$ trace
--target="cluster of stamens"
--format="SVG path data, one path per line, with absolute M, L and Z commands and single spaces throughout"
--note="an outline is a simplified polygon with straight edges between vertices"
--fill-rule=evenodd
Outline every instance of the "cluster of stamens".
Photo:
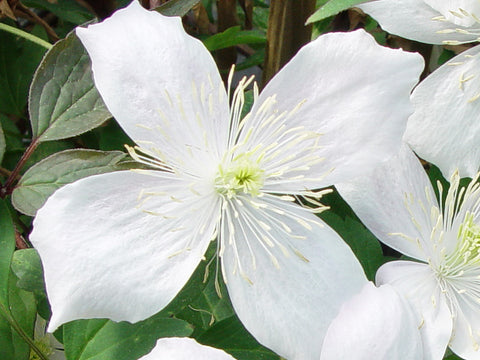
M 436 33 L 441 34 L 455 34 L 468 35 L 476 37 L 467 41 L 451 40 L 446 40 L 442 42 L 446 45 L 458 45 L 462 44 L 476 41 L 480 41 L 480 27 L 476 28 L 469 25 L 470 26 L 456 27 L 441 30 Z M 468 24 L 480 24 L 480 20 L 478 15 L 471 11 L 466 10 L 462 8 L 459 8 L 455 10 L 450 10 L 449 13 L 455 18 Z M 449 19 L 443 15 L 432 18 L 433 21 L 439 21 L 452 23 L 451 19 Z
M 276 96 L 268 97 L 252 112 L 242 118 L 242 111 L 245 101 L 245 90 L 253 83 L 254 104 L 258 97 L 258 88 L 252 77 L 242 79 L 232 95 L 229 90 L 226 98 L 231 98 L 229 125 L 226 139 L 216 137 L 223 132 L 207 128 L 212 126 L 204 116 L 198 115 L 195 120 L 186 117 L 181 98 L 175 99 L 167 93 L 168 103 L 173 107 L 177 107 L 182 123 L 176 125 L 187 129 L 193 121 L 205 129 L 204 140 L 192 138 L 190 145 L 183 145 L 169 136 L 173 122 L 160 112 L 161 125 L 153 128 L 143 125 L 139 126 L 158 135 L 160 145 L 145 141 L 134 147 L 126 147 L 134 160 L 158 171 L 159 178 L 166 172 L 180 176 L 188 175 L 192 180 L 191 192 L 196 194 L 195 184 L 211 182 L 220 214 L 204 217 L 217 222 L 214 236 L 218 236 L 217 251 L 217 269 L 225 264 L 218 261 L 229 247 L 234 255 L 234 273 L 238 272 L 247 282 L 252 283 L 247 268 L 255 270 L 257 265 L 257 257 L 267 255 L 274 267 L 281 268 L 282 257 L 288 258 L 293 255 L 308 263 L 307 257 L 298 250 L 296 243 L 305 239 L 303 234 L 320 224 L 298 209 L 299 204 L 315 214 L 328 208 L 319 202 L 321 196 L 332 190 L 314 191 L 300 188 L 292 195 L 285 195 L 278 189 L 285 185 L 299 183 L 318 183 L 319 178 L 310 178 L 306 176 L 311 167 L 324 160 L 318 156 L 321 134 L 315 133 L 301 126 L 292 126 L 289 120 L 303 106 L 304 100 L 289 111 L 278 112 Z M 172 222 L 172 231 L 178 231 L 179 219 L 146 206 L 158 196 L 169 197 L 165 192 L 159 193 L 144 190 L 139 196 L 139 208 L 145 213 L 161 217 Z M 213 85 L 198 85 L 192 84 L 193 103 L 198 107 L 208 104 L 207 114 L 212 115 L 216 94 L 212 95 Z M 186 153 L 201 160 L 205 156 L 209 165 L 217 163 L 215 173 L 203 172 L 199 161 L 181 157 L 180 153 Z M 293 230 L 284 222 L 286 217 L 300 226 Z M 188 250 L 194 240 L 190 239 L 185 242 L 184 250 Z M 206 207 L 209 202 L 198 193 L 198 202 L 203 201 Z M 230 90 L 233 75 L 233 68 L 227 81 Z M 218 101 L 225 101 L 219 89 Z M 215 139 L 208 139 L 206 134 L 213 134 Z

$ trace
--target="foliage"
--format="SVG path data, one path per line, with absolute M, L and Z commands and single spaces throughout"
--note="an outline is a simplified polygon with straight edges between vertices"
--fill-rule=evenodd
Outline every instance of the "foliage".
M 5 17 L 0 19 L 1 23 L 17 28 L 54 45 L 50 50 L 17 35 L 0 30 L 0 359 L 29 360 L 31 348 L 42 360 L 47 358 L 35 344 L 33 330 L 37 315 L 47 319 L 50 314 L 40 259 L 28 240 L 33 216 L 55 190 L 82 177 L 137 167 L 124 150 L 124 144 L 132 144 L 121 128 L 115 123 L 94 85 L 89 57 L 73 31 L 74 27 L 95 20 L 95 6 L 83 6 L 85 1 L 64 0 L 60 1 L 26 0 L 21 2 L 29 11 L 23 10 L 13 1 L 2 0 L 17 16 L 17 22 Z M 192 336 L 201 343 L 224 349 L 239 360 L 280 359 L 276 354 L 262 346 L 250 335 L 236 316 L 222 280 L 215 268 L 216 245 L 212 243 L 207 255 L 184 288 L 167 308 L 147 320 L 132 324 L 104 319 L 79 320 L 66 324 L 55 333 L 56 338 L 62 343 L 68 360 L 98 360 L 103 359 L 134 360 L 149 352 L 159 337 Z M 259 72 L 264 61 L 267 39 L 268 1 L 239 1 L 233 16 L 237 21 L 223 31 L 217 31 L 218 20 L 214 0 L 172 0 L 155 9 L 165 14 L 184 16 L 185 27 L 204 42 L 205 46 L 215 54 L 220 64 L 223 54 L 217 50 L 231 48 L 238 57 L 237 68 L 252 73 Z M 324 201 L 333 208 L 320 216 L 343 237 L 358 257 L 369 279 L 373 280 L 377 269 L 392 256 L 361 223 L 337 195 L 330 195 Z M 317 32 L 340 30 L 334 16 L 364 0 L 329 0 L 307 19 L 307 23 L 324 22 L 316 24 Z M 370 30 L 385 41 L 386 35 L 378 30 L 375 23 Z M 432 183 L 441 178 L 439 171 L 431 170 Z M 354 26 L 373 23 L 364 17 Z M 247 93 L 247 103 L 251 104 L 252 92 Z M 455 355 L 448 355 L 445 359 L 456 359 Z

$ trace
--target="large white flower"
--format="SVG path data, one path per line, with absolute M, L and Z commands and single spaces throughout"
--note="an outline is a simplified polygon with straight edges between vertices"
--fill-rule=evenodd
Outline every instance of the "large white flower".
M 319 194 L 311 191 L 363 173 L 398 150 L 406 119 L 411 112 L 408 96 L 424 63 L 419 55 L 380 47 L 364 32 L 326 35 L 304 47 L 265 88 L 255 99 L 251 112 L 241 121 L 243 92 L 250 80 L 243 80 L 233 94 L 231 106 L 212 57 L 200 42 L 184 33 L 180 20 L 144 10 L 136 1 L 100 24 L 76 30 L 92 59 L 95 84 L 109 109 L 122 127 L 138 146 L 130 151 L 135 159 L 150 166 L 152 170 L 124 171 L 88 177 L 66 186 L 55 192 L 38 212 L 30 239 L 42 257 L 52 314 L 49 331 L 73 319 L 103 317 L 134 322 L 147 318 L 165 307 L 185 284 L 203 257 L 210 242 L 216 238 L 219 263 L 234 308 L 246 328 L 263 344 L 289 359 L 319 358 L 319 342 L 343 302 L 360 291 L 366 282 L 362 269 L 347 245 L 311 212 L 295 203 L 295 197 L 303 197 L 315 202 Z
M 364 286 L 361 292 L 345 302 L 342 306 L 339 313 L 330 325 L 323 341 L 320 360 L 407 360 L 434 360 L 428 347 L 429 343 L 424 343 L 418 328 L 418 320 L 411 307 L 404 298 L 395 291 L 393 287 L 386 284 L 376 288 L 371 282 Z
M 455 172 L 451 178 L 449 191 L 445 192 L 439 184 L 440 202 L 436 198 L 434 190 L 420 162 L 406 145 L 399 156 L 377 168 L 369 175 L 350 183 L 337 186 L 340 192 L 367 227 L 383 242 L 408 256 L 420 261 L 393 261 L 382 266 L 377 273 L 377 284 L 390 283 L 413 303 L 421 317 L 421 329 L 427 349 L 432 349 L 434 358 L 441 358 L 448 343 L 455 353 L 467 359 L 480 359 L 480 186 L 477 174 L 467 187 L 459 188 L 459 175 Z
M 235 360 L 232 356 L 221 350 L 217 349 L 197 343 L 195 340 L 188 338 L 163 338 L 158 340 L 153 350 L 148 354 L 140 358 L 139 360 L 161 360 L 165 359 L 172 360 L 189 360 L 193 359 L 198 360 Z
M 357 6 L 377 20 L 385 31 L 413 40 L 433 44 L 456 44 L 480 41 L 480 3 L 476 0 L 374 0 Z
M 429 360 L 424 354 L 423 344 L 418 328 L 417 320 L 410 306 L 405 299 L 396 292 L 393 287 L 387 284 L 377 288 L 370 282 L 365 284 L 360 293 L 354 296 L 343 304 L 338 315 L 330 324 L 323 342 L 320 337 L 316 347 L 322 348 L 320 360 L 340 360 L 344 359 L 355 360 Z M 233 360 L 233 357 L 220 350 L 199 344 L 194 339 L 184 338 L 164 338 L 158 340 L 153 350 L 138 360 L 192 360 Z
M 461 176 L 473 177 L 479 169 L 480 159 L 480 123 L 479 119 L 480 107 L 480 46 L 477 46 L 453 58 L 421 82 L 412 95 L 415 111 L 409 120 L 405 136 L 405 140 L 419 156 L 439 166 L 445 177 L 449 178 L 457 170 Z M 480 40 L 480 0 L 378 0 L 359 5 L 359 7 L 376 19 L 386 31 L 413 40 L 434 44 L 455 44 Z

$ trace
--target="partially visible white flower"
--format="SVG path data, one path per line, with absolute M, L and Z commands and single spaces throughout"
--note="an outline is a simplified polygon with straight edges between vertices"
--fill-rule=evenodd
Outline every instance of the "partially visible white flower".
M 440 203 L 436 198 L 434 190 L 420 162 L 406 145 L 397 158 L 375 169 L 372 174 L 356 180 L 349 184 L 337 185 L 339 191 L 365 225 L 382 241 L 393 248 L 419 261 L 393 261 L 382 266 L 377 273 L 377 284 L 391 284 L 411 301 L 421 317 L 421 330 L 426 348 L 432 350 L 433 358 L 441 359 L 448 344 L 455 353 L 469 360 L 480 359 L 480 186 L 478 173 L 466 188 L 459 188 L 460 176 L 456 172 L 451 177 L 449 190 L 445 194 L 439 182 Z
M 480 3 L 476 0 L 376 0 L 365 3 L 356 6 L 377 20 L 383 29 L 388 32 L 408 39 L 431 44 L 448 44 L 452 45 L 480 41 Z
M 249 114 L 241 120 L 245 89 L 252 79 L 243 79 L 232 95 L 226 92 L 212 57 L 201 42 L 185 34 L 179 18 L 170 18 L 145 10 L 136 1 L 101 23 L 76 30 L 91 57 L 95 83 L 108 108 L 125 131 L 138 145 L 129 151 L 135 159 L 150 166 L 152 170 L 123 171 L 88 177 L 66 186 L 55 192 L 37 214 L 30 239 L 39 252 L 44 266 L 47 292 L 52 308 L 51 331 L 66 322 L 81 318 L 107 317 L 114 320 L 138 321 L 151 316 L 165 307 L 187 282 L 213 239 L 217 239 L 217 271 L 221 271 L 233 306 L 241 321 L 258 341 L 288 359 L 318 359 L 320 352 L 319 342 L 344 301 L 360 291 L 367 280 L 355 256 L 339 236 L 308 209 L 295 203 L 299 197 L 316 203 L 320 211 L 325 208 L 317 201 L 323 192 L 309 192 L 360 174 L 398 151 L 406 120 L 411 111 L 409 96 L 424 63 L 419 55 L 381 47 L 363 31 L 325 35 L 304 47 L 269 83 L 261 93 L 254 85 L 254 103 Z
M 162 338 L 157 341 L 156 345 L 152 351 L 138 360 L 235 360 L 235 358 L 221 350 L 211 347 L 199 344 L 195 340 L 188 338 Z
M 324 338 L 320 360 L 426 360 L 430 359 L 426 354 L 418 326 L 418 320 L 409 303 L 388 284 L 376 287 L 371 283 L 367 283 L 361 292 L 343 304 L 338 315 L 331 323 Z
M 445 177 L 449 178 L 457 170 L 461 177 L 473 177 L 480 169 L 480 95 L 480 45 L 475 47 L 453 58 L 430 75 L 416 87 L 412 95 L 415 112 L 409 119 L 404 139 L 420 157 L 437 165 Z M 359 5 L 359 7 L 376 19 L 386 31 L 413 40 L 434 44 L 455 44 L 478 41 L 480 36 L 480 0 L 378 0 Z
M 407 301 L 402 297 L 388 284 L 377 288 L 369 281 L 364 286 L 361 292 L 342 304 L 339 314 L 334 319 L 328 328 L 325 338 L 319 338 L 318 346 L 322 348 L 320 360 L 428 360 L 424 355 L 424 351 L 416 317 Z M 233 360 L 233 357 L 221 350 L 199 344 L 195 340 L 188 338 L 163 338 L 158 340 L 154 350 L 138 360 Z
M 452 59 L 432 73 L 416 87 L 411 97 L 415 108 L 414 114 L 409 118 L 404 139 L 419 156 L 438 166 L 447 179 L 457 170 L 461 177 L 474 177 L 480 168 L 480 46 L 475 46 Z

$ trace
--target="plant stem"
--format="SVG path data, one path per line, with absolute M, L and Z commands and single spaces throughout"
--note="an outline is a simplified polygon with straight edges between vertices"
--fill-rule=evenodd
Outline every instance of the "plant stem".
M 305 26 L 305 21 L 315 10 L 316 0 L 276 0 L 271 2 L 270 8 L 267 32 L 267 45 L 263 72 L 262 87 L 266 85 L 271 78 L 295 55 L 300 48 L 311 40 L 312 30 L 312 25 Z
M 59 40 L 59 38 L 55 31 L 51 28 L 49 24 L 41 18 L 34 12 L 20 2 L 18 2 L 17 6 L 17 10 L 22 12 L 28 16 L 35 22 L 41 25 L 45 30 L 52 41 L 55 42 Z
M 42 360 L 48 360 L 48 357 L 44 354 L 42 352 L 35 344 L 33 340 L 29 337 L 13 317 L 8 309 L 0 302 L 0 309 L 2 314 L 11 326 L 30 347 L 39 357 Z
M 12 172 L 4 168 L 0 167 L 0 175 L 2 175 L 6 177 L 10 176 L 11 173 Z
M 37 138 L 33 140 L 27 148 L 15 167 L 7 179 L 4 185 L 0 187 L 0 198 L 3 198 L 8 195 L 12 193 L 13 189 L 12 186 L 16 180 L 21 170 L 27 161 L 40 143 Z
M 3 23 L 0 23 L 0 30 L 3 30 L 24 38 L 30 41 L 47 49 L 50 49 L 53 45 L 42 39 L 36 36 L 17 28 Z

